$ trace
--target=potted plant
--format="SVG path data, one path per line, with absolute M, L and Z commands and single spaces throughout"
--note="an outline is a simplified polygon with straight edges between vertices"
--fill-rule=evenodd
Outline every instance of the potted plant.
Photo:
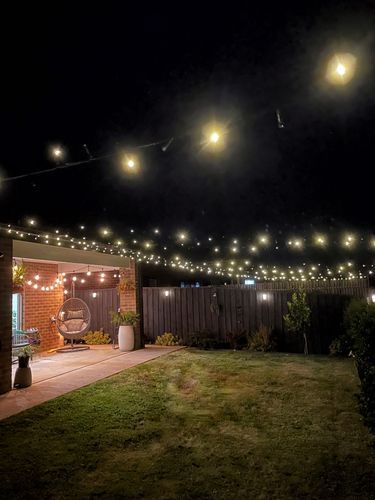
M 130 351 L 134 349 L 134 328 L 137 324 L 139 320 L 139 314 L 132 311 L 124 312 L 119 311 L 117 312 L 111 312 L 112 322 L 114 325 L 119 327 L 118 337 L 119 351 Z
M 25 283 L 26 277 L 27 268 L 26 267 L 23 263 L 19 264 L 15 263 L 12 268 L 12 274 L 13 288 L 14 292 L 17 292 L 22 291 L 23 288 Z
M 29 362 L 36 349 L 36 348 L 30 345 L 27 345 L 17 349 L 16 354 L 18 357 L 18 367 L 15 374 L 14 387 L 19 388 L 24 388 L 30 386 L 32 383 L 32 376 L 31 369 L 29 365 Z

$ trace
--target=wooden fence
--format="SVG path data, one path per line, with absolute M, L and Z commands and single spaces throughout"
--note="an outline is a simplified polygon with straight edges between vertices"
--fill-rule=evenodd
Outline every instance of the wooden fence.
M 115 334 L 117 335 L 117 328 L 112 325 L 110 315 L 110 311 L 117 311 L 119 307 L 119 298 L 117 288 L 112 288 L 110 289 L 93 289 L 83 290 L 75 289 L 75 296 L 85 301 L 90 309 L 91 315 L 91 319 L 90 330 L 98 330 L 103 327 L 105 333 L 111 334 L 112 339 Z M 97 294 L 94 298 L 93 294 Z
M 283 317 L 287 312 L 287 301 L 291 299 L 292 291 L 278 290 L 261 290 L 247 287 L 221 286 L 219 287 L 184 288 L 143 288 L 143 327 L 145 338 L 151 341 L 165 332 L 171 332 L 181 338 L 186 343 L 193 332 L 213 332 L 219 341 L 228 341 L 228 333 L 255 332 L 262 324 L 277 330 L 281 349 L 300 353 L 302 345 L 299 339 L 285 331 Z M 310 341 L 310 351 L 316 353 L 327 353 L 330 342 L 342 331 L 343 310 L 350 299 L 349 295 L 324 293 L 307 292 L 308 301 L 312 309 Z
M 302 289 L 308 292 L 314 292 L 323 293 L 344 295 L 360 297 L 367 297 L 369 288 L 369 278 L 354 278 L 349 280 L 345 279 L 340 280 L 338 279 L 325 281 L 321 280 L 314 281 L 310 280 L 295 282 L 297 281 L 270 281 L 257 283 L 253 286 L 258 290 L 262 290 L 269 291 L 273 290 L 284 291 L 292 291 L 298 289 Z M 242 288 L 247 288 L 249 286 L 241 285 Z

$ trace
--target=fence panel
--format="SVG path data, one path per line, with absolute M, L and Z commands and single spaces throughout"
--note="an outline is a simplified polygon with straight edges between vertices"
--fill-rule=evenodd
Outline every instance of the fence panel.
M 119 296 L 116 288 L 109 289 L 93 289 L 83 290 L 75 289 L 75 296 L 87 303 L 91 313 L 91 317 L 90 330 L 98 330 L 101 328 L 112 337 L 117 334 L 117 328 L 112 325 L 110 314 L 111 311 L 117 311 L 119 307 Z M 147 311 L 149 311 L 150 307 L 147 307 Z M 97 296 L 93 296 L 94 292 Z
M 168 331 L 180 337 L 186 343 L 192 333 L 207 331 L 214 333 L 219 341 L 228 341 L 228 333 L 255 332 L 262 324 L 278 331 L 282 350 L 302 352 L 303 344 L 301 339 L 285 331 L 283 317 L 287 312 L 287 301 L 291 299 L 292 289 L 258 288 L 250 287 L 221 286 L 220 287 L 182 288 L 143 288 L 143 304 L 144 332 L 146 339 L 155 340 L 156 336 Z M 354 286 L 345 286 L 345 290 L 352 293 L 347 295 L 342 294 L 343 285 L 330 285 L 330 290 L 340 291 L 340 293 L 328 293 L 327 288 L 323 293 L 318 286 L 306 293 L 312 311 L 311 320 L 311 329 L 309 341 L 311 352 L 318 353 L 328 352 L 329 343 L 342 331 L 342 321 L 343 311 L 350 299 L 350 295 L 361 296 L 364 289 L 360 288 L 356 292 Z M 164 293 L 168 290 L 169 294 Z

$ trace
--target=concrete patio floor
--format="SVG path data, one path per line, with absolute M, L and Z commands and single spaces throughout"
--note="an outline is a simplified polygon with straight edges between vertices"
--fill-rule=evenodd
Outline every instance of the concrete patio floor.
M 147 346 L 143 349 L 130 352 L 122 352 L 109 346 L 96 346 L 89 350 L 70 353 L 54 353 L 50 355 L 36 357 L 31 363 L 33 382 L 32 386 L 22 389 L 16 389 L 6 394 L 0 396 L 0 420 L 16 414 L 54 398 L 113 375 L 127 369 L 152 360 L 182 348 L 178 346 L 166 347 Z

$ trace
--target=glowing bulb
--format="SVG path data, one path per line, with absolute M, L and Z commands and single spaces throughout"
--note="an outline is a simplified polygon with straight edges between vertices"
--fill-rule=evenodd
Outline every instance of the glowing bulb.
M 37 282 L 40 278 L 40 277 L 38 274 L 34 276 L 34 278 Z
M 326 78 L 331 84 L 340 85 L 344 85 L 348 83 L 354 76 L 357 62 L 356 58 L 353 54 L 347 53 L 341 53 L 333 56 L 328 63 L 326 74 Z
M 72 280 L 75 282 L 77 279 L 77 277 L 75 276 L 73 276 Z
M 61 158 L 63 154 L 63 152 L 61 148 L 60 147 L 57 147 L 53 148 L 52 152 L 54 157 L 57 158 Z
M 101 275 L 101 278 L 104 278 L 105 277 L 105 273 L 101 273 L 100 277 Z
M 346 72 L 346 68 L 345 67 L 342 63 L 338 63 L 336 69 L 336 73 L 341 76 L 344 76 Z
M 91 271 L 87 271 L 86 275 L 87 273 L 87 276 L 91 276 Z
M 219 141 L 220 137 L 218 133 L 219 132 L 213 131 L 210 135 L 210 142 L 213 143 L 217 143 Z
M 138 159 L 134 156 L 129 155 L 125 155 L 125 156 L 122 162 L 122 167 L 123 165 L 124 170 L 129 169 L 134 172 L 136 172 L 138 169 Z

